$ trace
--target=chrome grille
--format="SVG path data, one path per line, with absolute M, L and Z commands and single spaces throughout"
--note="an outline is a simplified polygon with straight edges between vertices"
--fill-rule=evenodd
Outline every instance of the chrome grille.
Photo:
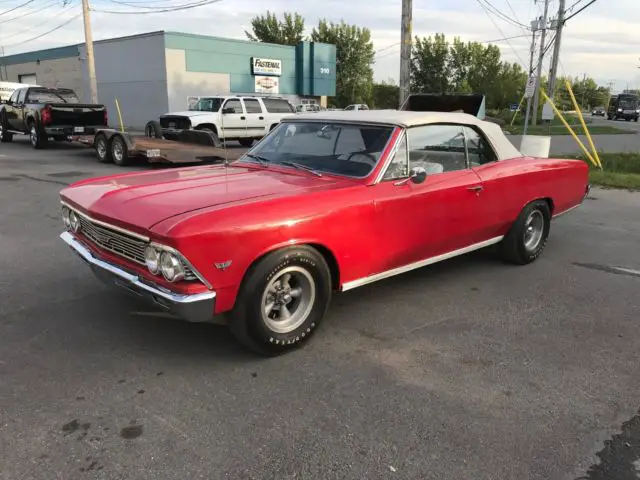
M 80 233 L 98 247 L 138 264 L 146 266 L 144 253 L 147 245 L 145 241 L 98 224 L 91 221 L 82 215 L 78 215 L 81 224 Z M 189 267 L 185 265 L 185 280 L 195 280 L 198 278 Z

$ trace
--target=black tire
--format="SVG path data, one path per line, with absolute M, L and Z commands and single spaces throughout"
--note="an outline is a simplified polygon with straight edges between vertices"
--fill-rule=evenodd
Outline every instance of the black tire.
M 108 163 L 112 162 L 111 149 L 108 141 L 106 137 L 102 132 L 96 135 L 94 142 L 94 147 L 96 151 L 96 155 L 100 163 Z
M 152 138 L 157 138 L 159 139 L 163 137 L 161 124 L 157 121 L 149 121 L 145 127 L 145 136 Z
M 130 163 L 130 159 L 128 155 L 128 149 L 126 143 L 124 139 L 121 135 L 116 135 L 113 136 L 108 144 L 111 158 L 116 165 L 121 166 L 125 166 Z
M 48 141 L 48 136 L 42 130 L 34 120 L 30 120 L 28 124 L 29 131 L 29 135 L 31 146 L 35 149 L 43 149 L 47 147 Z
M 301 346 L 310 338 L 320 324 L 329 306 L 332 290 L 330 271 L 322 255 L 312 247 L 304 246 L 295 246 L 268 254 L 251 267 L 245 277 L 236 301 L 235 307 L 230 316 L 229 326 L 232 333 L 243 346 L 261 355 L 268 356 L 279 355 Z M 299 314 L 298 321 L 286 328 L 282 322 L 281 332 L 273 324 L 279 321 L 271 318 L 271 313 L 277 314 L 282 310 L 277 305 L 279 301 L 290 302 L 286 304 L 293 319 Z M 287 300 L 287 290 L 274 290 L 273 295 L 268 292 L 271 282 L 281 282 L 288 273 L 291 279 L 286 284 L 280 283 L 280 287 L 288 285 L 291 292 L 300 288 L 300 296 L 295 298 L 291 295 Z M 270 313 L 263 315 L 263 304 L 269 303 L 269 294 L 273 299 L 274 306 Z
M 216 131 L 211 128 L 207 127 L 202 127 L 197 129 L 208 133 L 212 136 L 214 145 L 217 147 L 220 146 L 221 142 L 218 135 Z
M 13 137 L 13 133 L 6 130 L 5 124 L 2 118 L 0 118 L 0 142 L 3 143 L 7 143 L 12 141 Z
M 241 146 L 246 147 L 248 148 L 252 146 L 254 142 L 254 139 L 252 138 L 245 138 L 237 140 Z
M 546 246 L 550 230 L 551 213 L 547 202 L 542 200 L 538 200 L 527 205 L 521 212 L 508 233 L 500 244 L 499 248 L 501 256 L 507 262 L 521 265 L 525 265 L 533 262 L 538 258 Z M 527 230 L 532 227 L 535 231 L 541 229 L 539 238 L 531 238 L 532 232 Z M 527 242 L 528 238 L 532 241 L 528 244 Z

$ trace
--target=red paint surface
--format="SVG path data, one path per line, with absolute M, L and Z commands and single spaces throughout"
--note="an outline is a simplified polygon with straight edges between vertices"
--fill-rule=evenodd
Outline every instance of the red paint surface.
M 79 182 L 61 191 L 61 198 L 96 219 L 147 235 L 156 241 L 178 248 L 217 291 L 216 314 L 233 308 L 238 289 L 249 266 L 265 253 L 294 244 L 312 244 L 320 246 L 336 259 L 341 284 L 504 235 L 525 204 L 535 199 L 548 198 L 554 203 L 554 215 L 580 204 L 588 181 L 588 169 L 584 161 L 519 158 L 493 163 L 478 168 L 429 176 L 423 184 L 386 182 L 372 184 L 382 162 L 368 178 L 359 180 L 329 176 L 317 177 L 309 173 L 284 167 L 238 164 L 225 170 L 223 166 L 196 167 L 120 175 Z M 214 263 L 233 262 L 225 271 L 216 270 Z M 132 266 L 120 258 L 106 255 L 112 262 Z M 135 267 L 139 273 L 158 281 L 142 268 Z M 478 194 L 468 188 L 479 185 L 484 189 Z M 186 287 L 177 288 L 202 289 L 200 285 Z

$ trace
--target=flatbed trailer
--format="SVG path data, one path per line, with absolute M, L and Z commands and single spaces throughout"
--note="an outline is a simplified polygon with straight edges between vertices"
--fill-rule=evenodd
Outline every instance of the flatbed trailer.
M 112 162 L 121 166 L 129 164 L 136 159 L 145 159 L 150 163 L 182 164 L 205 163 L 219 163 L 236 160 L 246 152 L 248 148 L 227 147 L 212 137 L 208 132 L 195 130 L 182 132 L 177 141 L 134 135 L 114 129 L 99 129 L 95 134 L 73 137 L 76 141 L 94 148 L 99 161 L 105 163 Z

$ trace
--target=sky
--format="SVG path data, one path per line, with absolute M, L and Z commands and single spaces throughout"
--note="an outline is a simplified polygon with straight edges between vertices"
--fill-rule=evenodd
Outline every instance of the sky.
M 156 13 L 154 9 L 194 3 L 199 0 L 95 0 L 92 4 L 91 21 L 94 40 L 159 30 L 176 31 L 241 39 L 246 39 L 245 30 L 250 30 L 250 21 L 255 15 L 264 14 L 267 8 L 280 16 L 284 12 L 299 12 L 305 19 L 308 34 L 322 17 L 334 22 L 343 21 L 370 28 L 377 53 L 374 68 L 375 80 L 398 80 L 401 0 L 388 0 L 375 7 L 371 0 L 324 0 L 319 2 L 296 0 L 226 0 L 192 9 L 166 13 Z M 613 82 L 614 91 L 640 87 L 640 0 L 597 0 L 594 4 L 568 22 L 564 30 L 559 74 L 575 76 L 589 75 L 602 85 Z M 486 12 L 481 5 L 487 1 L 498 10 L 519 23 L 526 24 L 542 14 L 543 4 L 532 0 L 413 0 L 413 34 L 419 36 L 427 36 L 442 32 L 450 38 L 457 36 L 464 40 L 491 42 L 500 46 L 504 60 L 517 62 L 524 66 L 529 64 L 530 32 Z M 0 0 L 0 44 L 6 55 L 84 42 L 80 0 L 65 0 L 69 5 L 63 7 L 62 0 Z M 559 0 L 550 0 L 550 18 L 557 15 Z M 589 0 L 566 0 L 567 8 L 578 2 L 576 11 Z M 125 14 L 121 12 L 143 12 L 152 14 Z M 548 71 L 549 54 L 543 68 Z M 499 40 L 518 36 L 508 41 Z M 28 4 L 9 12 L 24 3 Z

